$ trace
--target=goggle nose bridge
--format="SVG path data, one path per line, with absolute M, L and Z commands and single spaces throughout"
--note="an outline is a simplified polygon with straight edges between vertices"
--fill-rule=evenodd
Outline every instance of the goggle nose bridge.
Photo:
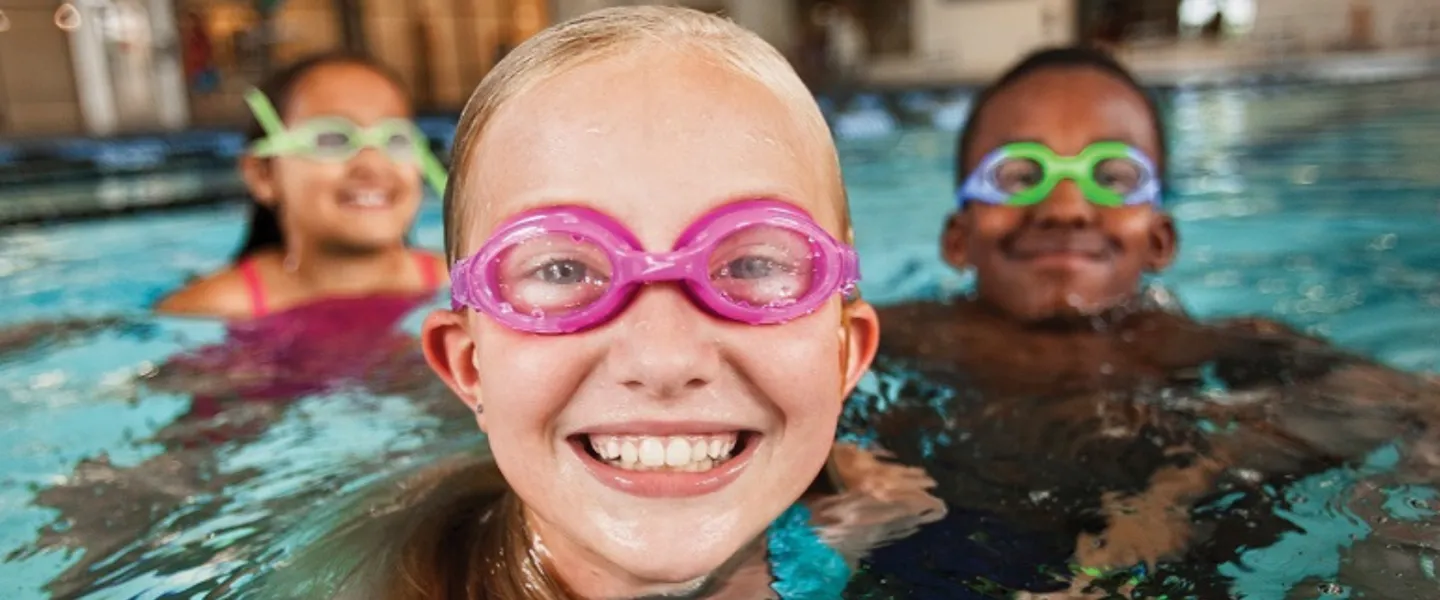
M 619 259 L 622 264 L 616 266 L 621 270 L 623 278 L 639 283 L 650 283 L 672 281 L 688 281 L 697 280 L 695 255 L 705 252 L 710 244 L 701 242 L 669 252 L 652 253 L 636 250 L 620 254 Z

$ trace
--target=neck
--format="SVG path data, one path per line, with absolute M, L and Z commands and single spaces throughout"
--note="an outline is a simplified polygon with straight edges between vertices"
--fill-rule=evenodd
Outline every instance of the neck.
M 310 291 L 327 295 L 358 294 L 395 287 L 398 273 L 405 273 L 409 270 L 410 250 L 402 244 L 374 250 L 360 250 L 326 247 L 320 244 L 298 244 L 288 248 L 281 257 L 282 266 L 299 285 Z

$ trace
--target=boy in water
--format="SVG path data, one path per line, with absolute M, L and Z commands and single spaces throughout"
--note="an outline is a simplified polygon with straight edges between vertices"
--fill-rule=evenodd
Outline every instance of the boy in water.
M 1159 112 L 1137 82 L 1116 61 L 1097 51 L 1059 48 L 1032 55 L 980 95 L 960 139 L 957 160 L 958 209 L 945 226 L 941 251 L 949 265 L 976 271 L 975 297 L 948 303 L 916 303 L 884 308 L 881 355 L 906 361 L 953 391 L 942 406 L 901 400 L 861 426 L 879 445 L 895 452 L 903 462 L 927 466 L 951 510 L 951 529 L 987 529 L 999 514 L 1007 548 L 995 563 L 1031 568 L 1012 585 L 1033 590 L 1035 566 L 1118 568 L 1177 557 L 1199 538 L 1188 508 L 1215 491 L 1253 485 L 1345 463 L 1434 422 L 1436 392 L 1422 381 L 1346 354 L 1273 322 L 1253 318 L 1203 326 L 1141 292 L 1142 276 L 1165 269 L 1175 257 L 1179 237 L 1161 202 L 1166 156 Z M 953 536 L 940 543 L 933 531 L 901 543 L 890 557 L 876 557 L 878 568 L 902 573 L 918 562 L 905 549 L 928 553 L 943 544 L 972 564 L 985 552 L 954 549 L 968 538 Z M 993 567 L 970 565 L 956 568 L 995 579 Z M 943 567 L 910 574 L 926 580 L 946 571 Z

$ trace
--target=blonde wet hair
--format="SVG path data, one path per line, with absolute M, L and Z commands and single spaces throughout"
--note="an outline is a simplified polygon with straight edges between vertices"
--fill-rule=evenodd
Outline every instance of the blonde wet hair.
M 824 156 L 817 168 L 823 169 L 841 221 L 841 234 L 847 242 L 853 238 L 836 149 L 826 123 L 812 95 L 784 56 L 754 33 L 720 17 L 688 8 L 646 5 L 601 9 L 552 27 L 525 41 L 496 65 L 475 90 L 459 118 L 443 210 L 447 259 L 453 265 L 467 250 L 466 230 L 475 216 L 474 181 L 486 175 L 471 162 L 490 121 L 511 100 L 552 78 L 594 61 L 620 56 L 656 45 L 710 60 L 764 86 L 786 105 L 808 142 L 823 150 Z

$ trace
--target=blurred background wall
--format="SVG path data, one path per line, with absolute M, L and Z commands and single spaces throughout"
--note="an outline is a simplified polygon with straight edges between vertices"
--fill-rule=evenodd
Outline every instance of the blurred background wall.
M 546 25 L 606 6 L 639 3 L 634 0 L 75 0 L 0 0 L 0 138 L 74 134 L 101 136 L 235 125 L 245 114 L 239 95 L 269 68 L 313 51 L 343 47 L 373 54 L 402 74 L 423 111 L 454 112 L 492 65 L 511 48 Z M 1206 65 L 1221 66 L 1358 52 L 1433 53 L 1440 44 L 1440 0 L 688 0 L 672 3 L 728 15 L 782 49 L 812 81 L 824 82 L 824 45 L 840 37 L 849 38 L 856 64 L 849 84 L 971 83 L 989 77 L 1037 46 L 1082 41 L 1110 44 L 1140 70 Z

